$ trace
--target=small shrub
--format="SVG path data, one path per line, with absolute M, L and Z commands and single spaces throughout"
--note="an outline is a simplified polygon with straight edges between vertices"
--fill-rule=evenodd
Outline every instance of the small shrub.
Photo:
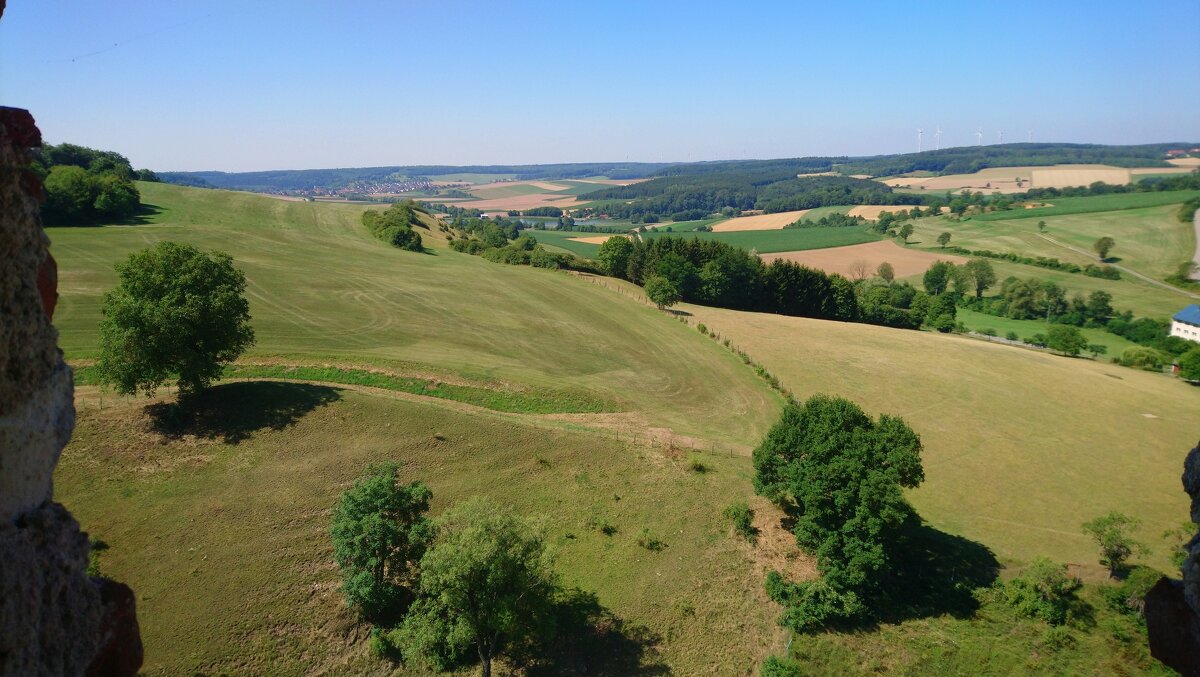
M 639 546 L 651 551 L 656 552 L 663 550 L 666 546 L 664 542 L 656 537 L 648 528 L 643 528 L 636 539 Z
M 1152 568 L 1143 566 L 1137 566 L 1132 569 L 1126 579 L 1119 584 L 1104 586 L 1101 590 L 1102 595 L 1109 607 L 1118 612 L 1140 617 L 1144 614 L 1144 599 L 1147 592 L 1162 577 L 1162 573 Z
M 1019 339 L 1018 334 L 1014 331 L 1008 331 L 1005 336 L 1006 339 L 1010 341 L 1018 341 Z
M 704 474 L 710 471 L 711 468 L 697 458 L 692 458 L 688 465 L 688 469 L 699 474 Z
M 88 560 L 87 575 L 93 577 L 100 576 L 100 552 L 108 549 L 109 547 L 107 543 L 99 539 L 92 539 L 90 542 L 90 547 Z
M 1069 609 L 1076 600 L 1075 593 L 1082 585 L 1079 579 L 1068 574 L 1065 565 L 1055 563 L 1046 558 L 1037 558 L 1018 577 L 1002 584 L 1002 598 L 1020 615 L 1035 618 L 1040 618 L 1053 625 L 1060 625 L 1066 622 Z
M 739 502 L 728 505 L 721 514 L 732 521 L 734 531 L 751 543 L 755 543 L 757 539 L 758 531 L 753 525 L 753 510 L 744 502 Z
M 600 532 L 607 536 L 614 536 L 619 530 L 605 518 L 599 516 L 593 515 L 589 520 L 587 524 L 588 528 Z
M 781 657 L 773 655 L 767 658 L 763 663 L 760 670 L 761 677 L 800 677 L 806 673 L 798 662 L 788 657 Z
M 1039 646 L 1044 649 L 1051 651 L 1056 651 L 1069 648 L 1075 645 L 1076 639 L 1067 626 L 1059 625 L 1048 628 L 1043 634 L 1039 642 Z
M 987 336 L 991 337 L 995 337 L 999 334 L 995 329 L 989 328 L 985 328 L 980 331 L 981 334 Z
M 708 332 L 706 325 L 703 323 L 699 323 L 697 326 L 697 330 L 702 334 L 707 334 Z
M 723 340 L 723 344 L 726 348 L 730 348 L 731 343 L 730 339 L 727 338 Z

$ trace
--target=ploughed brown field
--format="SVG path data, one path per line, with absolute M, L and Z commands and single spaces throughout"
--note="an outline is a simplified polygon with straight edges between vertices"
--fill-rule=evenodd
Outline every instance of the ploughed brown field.
M 767 263 L 777 259 L 787 260 L 830 273 L 837 273 L 852 279 L 864 276 L 873 276 L 880 263 L 887 262 L 892 265 L 897 279 L 924 273 L 932 263 L 938 260 L 950 261 L 956 264 L 966 263 L 967 259 L 959 256 L 937 254 L 903 247 L 890 240 L 823 249 L 764 254 L 760 257 Z

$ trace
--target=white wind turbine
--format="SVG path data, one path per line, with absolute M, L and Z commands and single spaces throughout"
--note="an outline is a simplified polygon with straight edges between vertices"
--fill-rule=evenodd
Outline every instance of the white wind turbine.
M 1003 130 L 999 130 L 1001 131 L 998 131 L 998 143 L 1002 145 L 1003 143 L 1004 134 Z
M 935 136 L 935 150 L 940 150 L 940 136 L 943 134 L 939 124 L 936 129 Z
M 982 140 L 983 134 L 981 129 L 980 129 L 976 131 L 977 142 L 977 146 L 981 146 L 982 144 Z
M 917 128 L 918 152 L 922 152 L 923 128 Z

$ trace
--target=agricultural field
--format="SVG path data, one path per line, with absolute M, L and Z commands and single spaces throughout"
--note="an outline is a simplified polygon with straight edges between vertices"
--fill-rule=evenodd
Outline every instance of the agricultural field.
M 729 232 L 696 232 L 688 236 L 719 241 L 749 250 L 754 250 L 760 254 L 846 246 L 879 240 L 880 236 L 864 229 L 852 228 L 807 228 L 797 229 L 762 230 Z M 659 231 L 642 233 L 643 238 L 651 238 L 670 234 Z
M 1059 188 L 1085 186 L 1098 181 L 1116 185 L 1127 184 L 1141 179 L 1143 175 L 1156 174 L 1170 175 L 1188 172 L 1187 168 L 1172 169 L 1162 168 L 1137 168 L 1133 169 L 1101 165 L 1072 164 L 1068 165 L 1008 167 L 986 168 L 971 174 L 958 174 L 939 176 L 924 176 L 912 175 L 879 179 L 884 183 L 905 192 L 916 193 L 938 193 L 951 194 L 966 190 L 995 194 L 1021 193 L 1032 188 Z
M 767 263 L 777 259 L 787 260 L 830 273 L 836 273 L 853 280 L 861 277 L 860 272 L 865 270 L 867 278 L 873 276 L 879 264 L 886 262 L 892 265 L 897 278 L 903 279 L 922 275 L 937 260 L 949 261 L 958 264 L 965 263 L 967 259 L 959 256 L 938 254 L 901 246 L 890 240 L 869 243 L 829 248 L 764 254 L 760 257 Z
M 433 198 L 431 202 L 441 202 L 485 210 L 522 210 L 547 206 L 570 209 L 583 205 L 577 196 L 615 185 L 628 185 L 636 180 L 615 181 L 601 178 L 562 180 L 495 180 L 496 175 L 443 175 L 451 177 L 487 177 L 487 182 L 480 182 L 462 189 L 471 194 L 472 198 Z
M 728 232 L 779 230 L 805 217 L 810 210 L 798 210 L 794 211 L 740 217 L 729 219 L 714 226 L 712 231 L 721 233 Z
M 1188 501 L 1178 482 L 1182 459 L 1194 443 L 1200 419 L 1200 391 L 1172 377 L 1129 369 L 1088 359 L 1074 359 L 963 337 L 686 305 L 685 310 L 756 359 L 801 399 L 818 392 L 849 397 L 871 414 L 887 413 L 903 417 L 924 440 L 925 484 L 910 493 L 910 500 L 931 526 L 987 545 L 1004 564 L 1044 555 L 1073 565 L 1093 580 L 1103 576 L 1093 545 L 1077 525 L 1115 508 L 1142 519 L 1137 536 L 1153 550 L 1143 561 L 1165 571 L 1170 569 L 1161 533 L 1187 517 Z
M 1019 339 L 1029 338 L 1038 333 L 1045 334 L 1048 328 L 1047 322 L 1038 320 L 1019 320 L 982 313 L 965 308 L 957 308 L 956 320 L 972 331 L 980 332 L 990 329 L 996 332 L 999 337 L 1005 337 L 1009 331 L 1015 332 Z M 1121 337 L 1102 329 L 1088 328 L 1079 328 L 1089 344 L 1104 345 L 1107 352 L 1098 359 L 1108 360 L 1119 355 L 1126 348 L 1137 345 Z
M 910 246 L 935 253 L 941 248 L 935 241 L 938 234 L 948 232 L 952 234 L 951 246 L 1053 258 L 1082 265 L 1098 263 L 1091 247 L 1100 236 L 1113 237 L 1118 244 L 1110 255 L 1116 264 L 1160 281 L 1172 274 L 1195 250 L 1195 233 L 1193 225 L 1177 221 L 1178 203 L 1197 194 L 1194 190 L 1177 193 L 1144 193 L 1058 199 L 1052 207 L 983 214 L 956 222 L 942 216 L 913 220 L 914 230 Z M 1124 272 L 1121 280 L 1112 281 L 1000 261 L 992 261 L 1002 279 L 1008 275 L 1048 278 L 1067 288 L 1086 292 L 1101 288 L 1113 295 L 1118 308 L 1164 317 L 1195 300 L 1188 292 L 1150 283 Z M 1045 221 L 1045 233 L 1039 232 L 1038 223 Z

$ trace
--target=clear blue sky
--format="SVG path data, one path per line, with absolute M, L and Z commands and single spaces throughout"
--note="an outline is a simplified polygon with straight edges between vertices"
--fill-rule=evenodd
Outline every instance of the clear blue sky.
M 461 2 L 453 0 L 410 2 L 11 0 L 0 24 L 0 103 L 32 109 L 49 143 L 68 141 L 123 152 L 137 165 L 160 170 L 243 170 L 390 165 L 684 160 L 870 154 L 915 151 L 917 127 L 924 127 L 926 149 L 940 123 L 943 146 L 972 144 L 980 127 L 986 142 L 1026 140 L 1111 143 L 1200 141 L 1200 1 L 876 2 Z

